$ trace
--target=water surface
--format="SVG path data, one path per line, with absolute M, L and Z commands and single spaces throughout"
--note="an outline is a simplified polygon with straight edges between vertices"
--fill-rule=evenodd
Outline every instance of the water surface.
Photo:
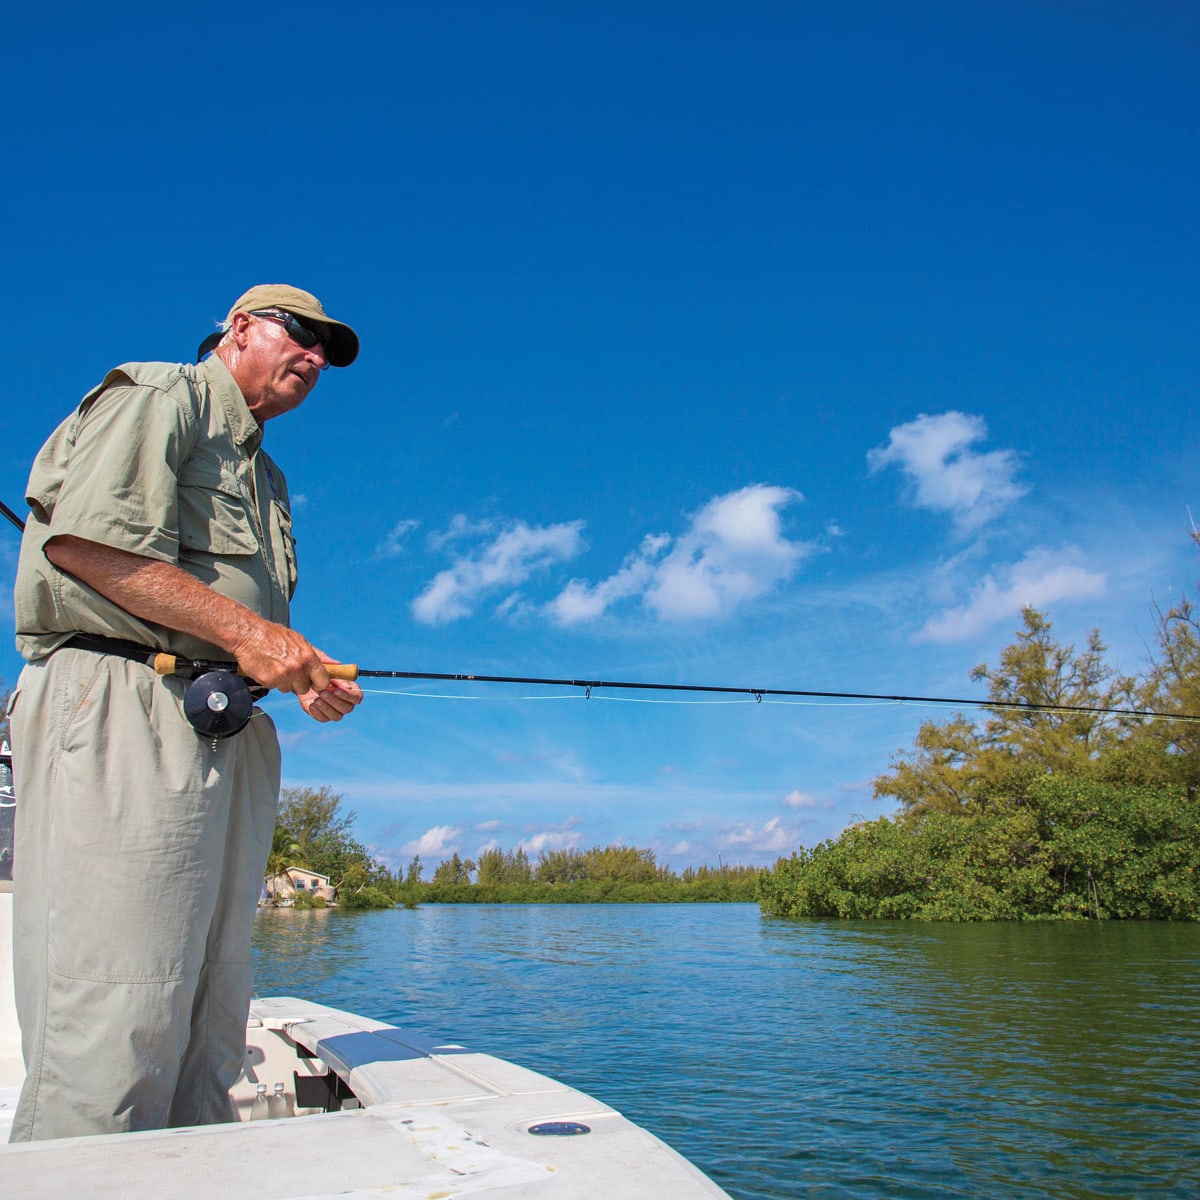
M 787 922 L 763 918 L 755 905 L 445 906 L 367 913 L 263 911 L 256 920 L 256 986 L 260 994 L 300 994 L 520 1062 L 590 1092 L 666 1139 L 739 1199 L 914 1197 L 1197 1197 L 1200 1190 L 1200 926 L 1120 923 L 930 925 L 900 922 Z

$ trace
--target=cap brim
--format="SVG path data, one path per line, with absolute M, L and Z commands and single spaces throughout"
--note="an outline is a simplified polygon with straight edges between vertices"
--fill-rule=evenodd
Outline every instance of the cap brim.
M 339 322 L 325 321 L 321 322 L 328 331 L 327 355 L 330 365 L 336 367 L 345 367 L 354 362 L 359 352 L 359 340 L 357 334 L 348 326 Z
M 197 351 L 196 360 L 198 362 L 208 353 L 212 351 L 219 343 L 224 335 L 224 331 L 218 331 L 211 334 L 202 341 Z

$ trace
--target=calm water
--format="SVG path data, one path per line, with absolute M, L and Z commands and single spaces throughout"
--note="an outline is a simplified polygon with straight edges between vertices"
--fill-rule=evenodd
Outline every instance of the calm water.
M 740 1200 L 794 1197 L 1198 1197 L 1200 1188 L 1200 927 L 1189 925 L 918 925 L 906 923 L 789 923 L 762 918 L 754 905 L 439 906 L 384 912 L 263 912 L 256 924 L 257 988 L 261 994 L 301 994 L 517 1061 L 561 1079 L 609 1103 L 670 1142 Z

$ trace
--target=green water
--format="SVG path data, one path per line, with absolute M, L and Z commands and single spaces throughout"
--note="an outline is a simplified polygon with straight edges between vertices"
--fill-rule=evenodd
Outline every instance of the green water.
M 1123 924 L 937 925 L 773 921 L 746 905 L 558 906 L 440 906 L 380 913 L 262 913 L 255 928 L 259 992 L 298 992 L 522 1062 L 592 1093 L 667 1139 L 740 1200 L 795 1197 L 1200 1197 L 1200 926 Z

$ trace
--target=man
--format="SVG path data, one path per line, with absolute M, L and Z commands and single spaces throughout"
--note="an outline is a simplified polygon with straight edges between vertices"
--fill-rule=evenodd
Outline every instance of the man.
M 10 1138 L 15 1141 L 232 1120 L 228 1091 L 241 1067 L 251 986 L 250 933 L 274 826 L 280 776 L 278 741 L 270 718 L 257 709 L 241 731 L 222 738 L 199 734 L 182 707 L 188 680 L 157 675 L 149 664 L 156 650 L 192 659 L 231 662 L 260 686 L 291 693 L 316 721 L 341 720 L 363 697 L 356 685 L 330 680 L 324 655 L 288 625 L 297 564 L 284 476 L 261 448 L 263 423 L 300 406 L 328 366 L 348 366 L 358 354 L 358 336 L 308 293 L 285 285 L 259 285 L 235 302 L 221 330 L 201 343 L 199 364 L 130 363 L 112 370 L 53 434 L 35 461 L 27 491 L 30 508 L 14 592 L 18 647 L 27 661 L 12 698 L 11 725 L 19 810 L 14 861 L 14 970 L 27 1075 Z

